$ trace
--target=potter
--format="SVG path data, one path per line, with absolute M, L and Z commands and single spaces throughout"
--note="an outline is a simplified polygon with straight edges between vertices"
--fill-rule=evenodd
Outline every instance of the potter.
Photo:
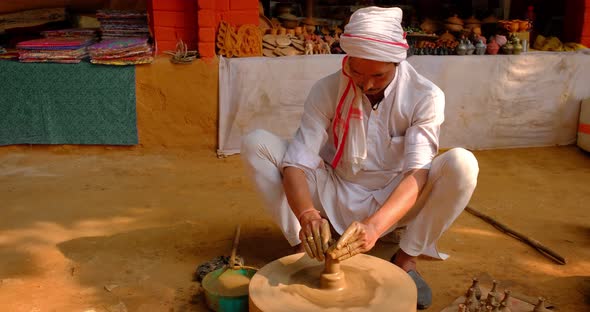
M 291 142 L 263 130 L 255 130 L 243 138 L 241 154 L 246 169 L 263 199 L 267 211 L 281 229 L 287 240 L 297 252 L 305 251 L 310 258 L 325 262 L 326 256 L 345 263 L 372 249 L 376 241 L 399 227 L 407 227 L 401 239 L 399 251 L 389 260 L 407 273 L 418 289 L 417 308 L 424 309 L 431 305 L 432 295 L 429 286 L 417 271 L 417 257 L 422 254 L 442 259 L 436 248 L 437 241 L 464 209 L 475 188 L 478 171 L 477 161 L 471 152 L 457 147 L 438 156 L 440 127 L 444 119 L 445 94 L 434 84 L 418 73 L 406 60 L 408 45 L 401 26 L 402 12 L 399 8 L 368 7 L 355 11 L 340 38 L 341 48 L 348 54 L 343 60 L 341 70 L 318 81 L 312 88 L 305 104 L 300 126 Z M 332 238 L 329 226 L 340 236 L 334 245 L 328 244 Z

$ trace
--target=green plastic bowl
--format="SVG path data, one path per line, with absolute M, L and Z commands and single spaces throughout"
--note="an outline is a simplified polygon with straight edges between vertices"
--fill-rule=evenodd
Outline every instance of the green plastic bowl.
M 206 304 L 211 310 L 221 312 L 247 312 L 249 307 L 248 294 L 240 296 L 229 296 L 216 293 L 211 286 L 214 281 L 218 279 L 220 275 L 226 271 L 229 271 L 225 274 L 237 274 L 245 276 L 251 279 L 256 272 L 256 270 L 252 268 L 229 269 L 223 268 L 222 269 L 218 269 L 207 274 L 203 279 L 201 284 L 204 289 Z

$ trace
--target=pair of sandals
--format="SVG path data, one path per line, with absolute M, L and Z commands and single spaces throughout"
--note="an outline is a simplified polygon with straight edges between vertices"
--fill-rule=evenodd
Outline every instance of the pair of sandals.
M 417 309 L 422 310 L 427 309 L 432 303 L 432 293 L 431 289 L 425 281 L 418 272 L 414 270 L 411 270 L 407 272 L 412 279 L 416 285 L 417 289 Z M 391 263 L 395 264 L 395 259 L 398 253 L 395 253 L 390 260 Z

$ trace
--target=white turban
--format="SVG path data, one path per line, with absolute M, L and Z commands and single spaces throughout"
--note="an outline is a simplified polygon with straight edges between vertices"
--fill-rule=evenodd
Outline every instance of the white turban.
M 406 59 L 408 46 L 401 23 L 403 13 L 401 9 L 396 7 L 392 8 L 370 7 L 359 9 L 353 13 L 340 39 L 340 46 L 349 56 L 385 62 L 393 62 L 398 63 Z

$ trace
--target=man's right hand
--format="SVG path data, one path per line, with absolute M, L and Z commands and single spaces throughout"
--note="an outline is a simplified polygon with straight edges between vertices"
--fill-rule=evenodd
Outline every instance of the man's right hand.
M 330 226 L 327 220 L 322 218 L 320 214 L 316 209 L 302 214 L 299 220 L 301 227 L 299 234 L 299 237 L 304 248 L 309 257 L 320 261 L 324 261 L 326 253 L 329 247 L 329 243 L 331 238 Z

